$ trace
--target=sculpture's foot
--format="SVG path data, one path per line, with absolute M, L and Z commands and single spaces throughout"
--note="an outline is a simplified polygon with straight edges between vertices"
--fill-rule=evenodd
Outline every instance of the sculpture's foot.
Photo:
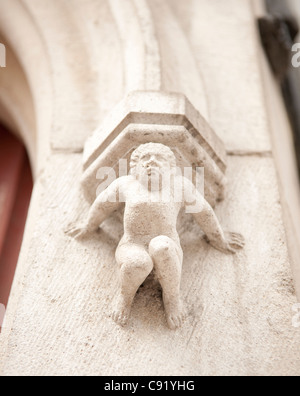
M 173 300 L 175 299 L 169 299 L 165 297 L 164 298 L 164 302 L 168 326 L 171 330 L 175 330 L 181 327 L 183 324 L 186 317 L 186 312 L 180 298 Z
M 118 325 L 122 326 L 126 326 L 128 323 L 130 317 L 131 307 L 131 303 L 128 303 L 128 302 L 124 297 L 120 296 L 118 301 L 117 306 L 112 316 L 113 319 Z

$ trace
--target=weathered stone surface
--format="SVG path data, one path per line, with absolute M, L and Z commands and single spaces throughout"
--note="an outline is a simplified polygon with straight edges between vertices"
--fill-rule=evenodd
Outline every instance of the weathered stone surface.
M 257 374 L 272 375 L 299 374 L 300 362 L 297 354 L 300 344 L 300 330 L 292 327 L 292 307 L 296 300 L 293 288 L 273 162 L 271 158 L 252 157 L 230 158 L 228 174 L 229 182 L 227 199 L 216 208 L 224 229 L 234 229 L 245 235 L 247 246 L 237 257 L 225 256 L 211 248 L 202 238 L 200 228 L 188 219 L 181 223 L 179 228 L 185 256 L 182 285 L 181 289 L 185 303 L 189 306 L 189 319 L 181 330 L 173 332 L 166 328 L 159 288 L 151 282 L 145 284 L 136 297 L 129 328 L 121 329 L 115 325 L 110 316 L 115 290 L 118 284 L 118 273 L 113 254 L 123 231 L 120 222 L 111 219 L 93 239 L 81 244 L 63 235 L 63 226 L 80 214 L 83 220 L 89 207 L 78 199 L 78 191 L 69 187 L 75 184 L 81 172 L 80 155 L 54 155 L 44 176 L 38 181 L 35 193 L 42 204 L 32 215 L 33 219 L 44 218 L 44 222 L 33 221 L 32 236 L 24 260 L 30 265 L 18 283 L 22 290 L 9 338 L 7 354 L 2 374 L 62 374 L 187 375 Z M 63 177 L 57 177 L 64 169 Z
M 260 44 L 255 17 L 252 9 L 253 1 L 244 1 L 235 0 L 221 1 L 193 0 L 186 2 L 179 0 L 168 0 L 168 4 L 175 14 L 183 29 L 196 59 L 197 66 L 201 73 L 206 89 L 209 108 L 209 122 L 213 128 L 224 142 L 228 151 L 237 153 L 254 152 L 267 152 L 271 150 L 271 144 L 268 132 L 268 120 L 263 106 L 264 98 L 258 55 Z

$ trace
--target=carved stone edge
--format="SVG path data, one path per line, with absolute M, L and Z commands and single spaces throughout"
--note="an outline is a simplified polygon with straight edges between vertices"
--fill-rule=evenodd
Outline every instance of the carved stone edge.
M 97 180 L 97 171 L 102 168 L 113 168 L 117 176 L 120 176 L 118 167 L 120 159 L 126 159 L 128 164 L 132 153 L 139 145 L 151 142 L 161 143 L 170 147 L 175 153 L 179 168 L 192 167 L 194 181 L 195 183 L 197 168 L 204 168 L 204 191 L 205 197 L 212 206 L 224 199 L 226 180 L 225 176 L 226 166 L 226 152 L 223 144 L 207 122 L 193 106 L 184 95 L 173 93 L 135 91 L 131 93 L 112 111 L 110 115 L 86 143 L 84 154 L 84 174 L 81 182 L 84 195 L 88 202 L 93 203 L 96 197 L 96 192 L 101 180 Z
M 207 152 L 223 172 L 226 168 L 226 152 L 223 143 L 206 121 L 184 95 L 179 93 L 168 93 L 157 91 L 135 91 L 128 94 L 126 98 L 116 106 L 98 129 L 93 134 L 86 144 L 84 152 L 84 169 L 87 169 L 96 159 L 128 125 L 133 124 L 165 125 L 184 126 L 189 132 Z

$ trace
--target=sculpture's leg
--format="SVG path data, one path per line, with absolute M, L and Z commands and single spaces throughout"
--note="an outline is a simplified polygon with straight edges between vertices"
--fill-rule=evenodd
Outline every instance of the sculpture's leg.
M 119 324 L 123 326 L 127 324 L 130 314 L 131 308 L 136 292 L 151 272 L 153 269 L 153 262 L 149 255 L 143 246 L 128 243 L 121 246 L 117 249 L 116 255 L 116 259 L 121 269 L 121 286 L 120 295 L 119 295 L 116 309 L 113 315 L 113 319 Z
M 152 240 L 149 247 L 149 253 L 153 260 L 157 276 L 163 290 L 163 296 L 167 319 L 168 324 L 171 329 L 176 329 L 182 325 L 184 318 L 184 311 L 182 302 L 180 296 L 180 288 L 183 256 L 181 248 L 171 239 L 165 236 L 161 236 Z

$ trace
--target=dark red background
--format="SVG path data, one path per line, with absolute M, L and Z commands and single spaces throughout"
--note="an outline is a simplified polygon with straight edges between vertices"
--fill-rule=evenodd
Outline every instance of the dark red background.
M 0 124 L 0 303 L 6 306 L 8 301 L 22 242 L 27 215 L 33 184 L 29 161 L 24 147 L 20 141 L 6 130 Z

